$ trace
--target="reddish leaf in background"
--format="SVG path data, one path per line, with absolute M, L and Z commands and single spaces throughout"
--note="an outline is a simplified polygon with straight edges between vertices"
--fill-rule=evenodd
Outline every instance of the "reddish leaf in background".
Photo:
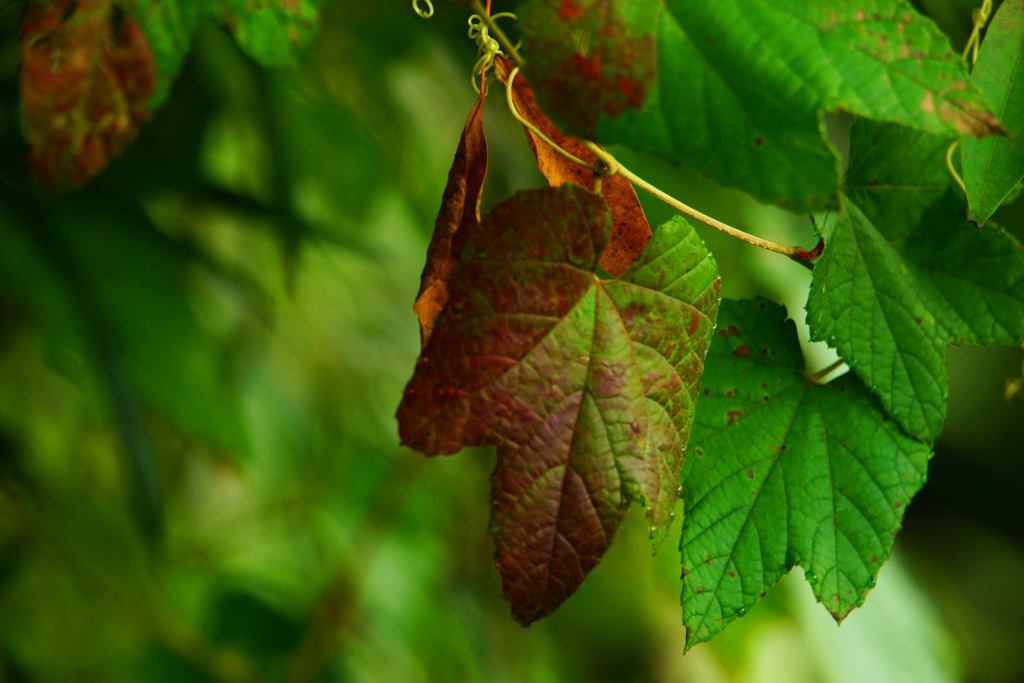
M 448 285 L 458 261 L 458 257 L 480 219 L 479 205 L 487 164 L 487 149 L 482 117 L 484 98 L 482 94 L 468 116 L 449 174 L 421 278 L 421 286 L 413 308 L 420 320 L 422 342 L 424 346 L 432 333 L 434 322 L 448 299 Z
M 645 503 L 653 539 L 662 540 L 672 519 L 684 446 L 689 434 L 704 357 L 710 341 L 719 300 L 716 264 L 692 229 L 681 217 L 661 227 L 640 259 L 619 280 L 600 280 L 595 273 L 610 232 L 610 214 L 602 198 L 568 183 L 560 187 L 520 192 L 495 207 L 470 236 L 449 285 L 449 298 L 421 355 L 397 412 L 402 443 L 430 455 L 449 454 L 471 445 L 497 444 L 499 457 L 492 477 L 492 528 L 503 589 L 517 619 L 525 625 L 552 612 L 578 588 L 608 547 L 631 499 Z
M 79 186 L 97 174 L 132 141 L 148 114 L 146 103 L 155 88 L 155 75 L 153 55 L 139 27 L 115 7 L 112 0 L 37 0 L 29 5 L 21 27 L 19 38 L 22 52 L 21 93 L 26 135 L 31 146 L 29 159 L 39 184 L 46 190 L 59 191 Z
M 611 236 L 600 261 L 600 267 L 618 278 L 639 257 L 652 235 L 651 230 L 632 186 L 627 180 L 619 176 L 610 176 L 603 180 L 601 193 L 611 210 L 612 219 Z M 534 95 L 522 74 L 518 74 L 513 84 L 512 97 L 518 113 L 561 147 L 587 163 L 593 164 L 594 156 L 576 139 L 562 134 L 538 108 Z M 534 153 L 540 170 L 553 187 L 568 182 L 593 191 L 593 173 L 556 152 L 524 126 L 530 146 Z M 495 69 L 501 81 L 505 83 L 514 66 L 508 59 L 498 56 L 495 61 Z
M 530 55 L 527 71 L 541 98 L 542 103 L 564 129 L 586 139 L 596 139 L 600 121 L 641 110 L 656 82 L 657 70 L 655 35 L 664 3 L 651 0 L 527 0 L 520 5 L 519 12 L 524 35 L 529 37 Z

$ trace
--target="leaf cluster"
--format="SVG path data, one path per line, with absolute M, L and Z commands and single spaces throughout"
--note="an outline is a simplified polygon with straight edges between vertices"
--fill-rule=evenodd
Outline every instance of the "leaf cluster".
M 545 177 L 563 190 L 522 191 L 476 221 L 487 156 L 467 157 L 467 139 L 484 148 L 479 102 L 466 126 L 435 232 L 459 247 L 429 254 L 423 292 L 443 268 L 449 289 L 417 307 L 425 332 L 420 359 L 397 414 L 404 443 L 433 456 L 484 443 L 498 445 L 498 460 L 492 479 L 492 529 L 505 596 L 524 625 L 553 610 L 577 588 L 611 542 L 624 506 L 634 499 L 646 507 L 656 548 L 679 491 L 685 511 L 682 537 L 683 613 L 690 647 L 715 635 L 759 600 L 792 566 L 802 566 L 816 597 L 839 622 L 862 603 L 890 552 L 906 506 L 924 483 L 931 445 L 942 429 L 947 398 L 945 353 L 950 344 L 1016 344 L 1024 341 L 1024 246 L 988 218 L 1000 204 L 1011 200 L 1024 172 L 1018 133 L 1024 133 L 1024 87 L 1017 71 L 1024 52 L 1024 3 L 1007 0 L 992 17 L 975 65 L 957 55 L 936 25 L 907 2 L 690 2 L 682 0 L 523 0 L 519 17 L 524 41 L 515 54 L 533 89 L 514 77 L 513 64 L 499 57 L 494 67 Z M 777 305 L 762 299 L 718 304 L 714 260 L 681 218 L 655 229 L 649 245 L 626 178 L 662 197 L 589 141 L 648 151 L 795 213 L 811 215 L 821 251 L 789 250 L 814 266 L 806 312 L 813 339 L 828 342 L 851 372 L 837 379 L 807 374 L 794 331 Z M 824 115 L 839 110 L 854 116 L 846 168 L 823 126 Z M 607 231 L 608 212 L 629 226 L 629 232 Z
M 491 485 L 491 531 L 504 594 L 523 625 L 550 614 L 574 593 L 607 551 L 632 501 L 644 506 L 654 547 L 663 540 L 682 499 L 682 605 L 689 646 L 709 639 L 751 608 L 791 568 L 801 565 L 816 597 L 839 622 L 863 602 L 890 553 L 906 507 L 922 485 L 947 404 L 946 349 L 952 344 L 1024 343 L 1024 247 L 990 217 L 1017 196 L 1024 176 L 1024 78 L 1024 0 L 1005 0 L 993 15 L 974 64 L 956 54 L 934 22 L 905 0 L 801 2 L 797 0 L 522 0 L 518 17 L 524 43 L 493 60 L 492 88 L 503 89 L 549 188 L 521 190 L 480 215 L 489 160 L 483 118 L 486 86 L 467 119 L 445 186 L 415 304 L 423 348 L 397 411 L 401 443 L 433 456 L 489 443 L 498 449 Z M 154 230 L 134 232 L 128 225 L 151 223 L 140 204 L 120 211 L 76 197 L 13 201 L 14 192 L 33 191 L 15 176 L 0 204 L 4 235 L 0 275 L 84 355 L 97 359 L 112 412 L 133 459 L 151 526 L 159 529 L 159 504 L 140 406 L 149 405 L 230 450 L 244 451 L 237 407 L 225 393 L 198 321 L 181 296 L 182 271 L 204 257 Z M 30 0 L 18 14 L 18 108 L 35 186 L 50 197 L 91 182 L 130 146 L 169 94 L 203 23 L 219 23 L 260 66 L 286 65 L 303 55 L 317 30 L 318 0 Z M 625 171 L 599 143 L 648 152 L 811 220 L 821 250 L 790 249 L 813 268 L 806 313 L 813 339 L 828 342 L 851 372 L 827 382 L 828 373 L 808 373 L 786 310 L 765 299 L 722 302 L 716 261 L 687 220 L 679 216 L 652 230 L 633 188 L 654 189 Z M 210 185 L 181 181 L 195 200 L 240 208 L 283 226 L 277 237 L 288 254 L 317 226 L 293 212 L 286 183 L 272 177 L 260 201 Z M 288 107 L 311 106 L 297 93 L 289 104 L 266 96 L 271 75 L 255 69 L 265 126 L 279 136 Z M 306 170 L 359 191 L 359 151 L 351 159 Z M 852 115 L 847 164 L 825 130 L 825 116 L 837 111 Z M 266 152 L 275 173 L 287 178 L 297 163 L 276 143 Z M 126 292 L 106 273 L 125 269 L 137 288 Z M 147 346 L 148 329 L 166 327 L 166 345 Z M 122 195 L 132 176 L 130 151 L 120 167 Z M 175 139 L 167 144 L 186 156 L 196 148 Z M 200 396 L 199 405 L 181 406 L 180 396 Z M 189 367 L 193 371 L 168 378 L 168 367 Z

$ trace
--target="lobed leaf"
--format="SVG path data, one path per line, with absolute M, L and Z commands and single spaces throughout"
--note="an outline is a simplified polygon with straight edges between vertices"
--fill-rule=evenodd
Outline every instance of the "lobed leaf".
M 555 188 L 520 192 L 497 206 L 474 231 L 462 253 L 447 302 L 422 353 L 397 412 L 401 442 L 428 454 L 449 454 L 468 446 L 487 443 L 498 445 L 498 459 L 492 479 L 492 530 L 496 544 L 496 564 L 515 617 L 525 625 L 553 611 L 578 588 L 608 547 L 631 499 L 645 503 L 653 537 L 663 538 L 672 516 L 683 446 L 688 438 L 697 388 L 718 305 L 717 266 L 691 227 L 680 218 L 661 227 L 641 258 L 618 281 L 597 278 L 598 261 L 610 234 L 610 215 L 602 199 L 571 184 Z
M 153 55 L 137 24 L 116 9 L 113 0 L 38 0 L 28 5 L 19 36 L 22 56 L 21 95 L 25 134 L 31 147 L 29 158 L 36 180 L 43 189 L 55 192 L 77 187 L 97 174 L 132 141 L 148 115 L 148 101 L 154 91 L 155 77 Z
M 785 321 L 785 309 L 763 299 L 725 302 L 720 312 L 718 329 L 709 352 L 683 480 L 686 506 L 681 544 L 683 571 L 682 601 L 688 648 L 715 635 L 766 595 L 766 591 L 795 565 L 801 565 L 816 597 L 839 622 L 861 603 L 889 555 L 905 507 L 924 482 L 930 449 L 903 434 L 862 384 L 850 373 L 824 386 L 803 376 L 803 360 L 793 324 Z
M 799 0 L 730 0 L 716 3 L 684 0 L 524 0 L 522 11 L 529 75 L 542 106 L 565 131 L 585 137 L 646 150 L 714 177 L 718 181 L 797 212 L 817 211 L 836 206 L 839 177 L 838 157 L 823 135 L 822 112 L 841 109 L 866 117 L 896 122 L 945 135 L 986 135 L 1003 131 L 938 28 L 904 0 L 878 0 L 856 3 L 834 0 L 810 3 Z M 594 92 L 617 92 L 611 101 L 595 100 Z M 653 68 L 647 54 L 655 54 Z
M 640 255 L 651 237 L 652 233 L 636 194 L 629 181 L 617 174 L 603 178 L 600 193 L 611 210 L 612 222 L 610 238 L 599 263 L 600 267 L 616 277 L 620 276 Z M 538 108 L 533 93 L 523 76 L 519 75 L 512 85 L 512 101 L 520 115 L 563 149 L 589 164 L 594 164 L 595 156 L 577 140 L 561 133 Z M 593 172 L 575 163 L 556 151 L 524 125 L 528 142 L 537 160 L 538 167 L 552 187 L 568 182 L 591 191 L 594 186 Z M 515 65 L 499 55 L 495 61 L 495 71 L 504 84 Z
M 432 333 L 434 323 L 448 299 L 448 286 L 458 263 L 458 257 L 480 219 L 480 199 L 487 167 L 487 147 L 482 116 L 484 98 L 481 94 L 468 117 L 449 174 L 421 278 L 421 286 L 413 307 L 420 321 L 421 339 L 424 346 Z
M 861 120 L 851 130 L 850 162 L 843 190 L 843 211 L 818 227 L 827 247 L 816 263 L 806 310 L 813 338 L 829 342 L 881 400 L 886 410 L 912 435 L 929 441 L 941 432 L 947 398 L 946 349 L 951 344 L 1014 344 L 1024 340 L 1024 246 L 996 224 L 980 230 L 963 218 L 965 210 L 962 194 L 953 186 L 944 162 L 948 141 L 921 131 Z
M 964 138 L 962 142 L 963 177 L 969 204 L 968 218 L 980 226 L 984 224 L 1000 205 L 1008 198 L 1024 176 L 1024 0 L 1006 0 L 996 13 L 987 31 L 971 79 L 991 104 L 994 112 L 1008 132 L 1008 136 L 979 139 Z

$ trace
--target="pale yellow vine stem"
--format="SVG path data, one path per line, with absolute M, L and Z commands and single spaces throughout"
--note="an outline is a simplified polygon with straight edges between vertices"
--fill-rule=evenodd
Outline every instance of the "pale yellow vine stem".
M 980 45 L 980 34 L 987 22 L 991 14 L 992 8 L 992 0 L 983 0 L 981 7 L 974 10 L 972 17 L 974 21 L 973 29 L 962 55 L 962 61 L 966 61 L 969 53 L 971 56 L 971 65 L 973 66 L 976 62 Z
M 960 140 L 955 140 L 949 147 L 945 156 L 946 164 L 948 171 L 965 195 L 967 194 L 965 184 L 960 175 L 955 168 L 953 161 L 953 156 L 956 149 L 960 146 L 961 142 Z
M 542 132 L 535 126 L 520 115 L 513 101 L 512 93 L 514 80 L 519 71 L 519 67 L 515 67 L 508 77 L 506 85 L 506 97 L 508 107 L 514 118 L 555 151 L 575 163 L 599 175 L 603 175 L 608 172 L 584 161 L 561 147 Z
M 481 86 L 477 84 L 477 78 L 479 74 L 481 83 L 485 81 L 486 72 L 492 67 L 496 56 L 504 54 L 500 48 L 500 43 L 489 35 L 489 30 L 481 15 L 474 14 L 469 17 L 468 24 L 469 28 L 468 33 L 469 38 L 475 41 L 478 47 L 479 57 L 472 70 L 471 81 L 474 89 L 479 93 Z M 516 19 L 516 15 L 508 11 L 488 16 L 492 21 L 502 18 Z
M 972 69 L 976 62 L 980 45 L 980 34 L 989 19 L 992 9 L 992 0 L 983 0 L 981 7 L 975 9 L 972 15 L 974 23 L 972 32 L 962 54 L 962 61 L 966 62 L 970 53 Z M 954 166 L 953 161 L 954 152 L 961 144 L 960 140 L 956 140 L 948 147 L 945 159 L 948 172 L 966 196 L 967 192 L 964 181 Z
M 471 8 L 479 15 L 490 33 L 499 43 L 501 47 L 512 61 L 519 67 L 524 67 L 524 62 L 516 48 L 497 24 L 484 7 L 479 0 L 473 0 L 470 4 Z
M 626 168 L 605 150 L 590 142 L 582 143 L 603 163 L 607 165 L 608 173 L 622 176 L 638 187 L 679 211 L 724 233 L 758 247 L 787 256 L 805 265 L 809 265 L 808 252 L 800 247 L 790 247 L 776 244 L 750 234 L 728 225 L 697 210 L 655 187 Z
M 810 375 L 805 375 L 808 379 L 819 384 L 825 378 L 846 364 L 842 359 L 838 359 L 828 366 Z
M 412 6 L 415 12 L 422 18 L 431 18 L 434 12 L 434 8 L 431 0 L 422 0 L 427 7 L 423 8 L 419 5 L 421 0 L 412 0 Z
M 582 143 L 600 163 L 592 165 L 585 162 L 562 148 L 519 114 L 512 100 L 512 87 L 514 79 L 523 63 L 508 39 L 483 11 L 478 0 L 473 0 L 472 4 L 505 51 L 511 56 L 517 65 L 509 75 L 506 85 L 506 96 L 509 109 L 515 118 L 559 154 L 595 173 L 595 191 L 599 191 L 598 179 L 604 175 L 619 175 L 675 209 L 724 233 L 758 247 L 784 255 L 809 268 L 813 260 L 820 254 L 821 244 L 810 252 L 802 248 L 779 245 L 747 233 L 715 219 L 687 205 L 657 188 L 624 167 L 610 154 L 592 142 L 583 140 Z

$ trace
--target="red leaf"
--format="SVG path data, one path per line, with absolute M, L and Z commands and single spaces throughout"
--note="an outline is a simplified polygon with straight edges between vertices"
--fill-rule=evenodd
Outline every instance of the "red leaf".
M 97 174 L 132 141 L 148 114 L 146 103 L 155 88 L 155 70 L 153 56 L 142 32 L 134 22 L 115 8 L 113 0 L 37 0 L 30 4 L 22 24 L 19 38 L 22 52 L 21 91 L 26 134 L 31 147 L 29 160 L 39 183 L 46 190 L 59 191 L 79 186 Z
M 639 257 L 651 236 L 651 231 L 631 183 L 619 176 L 610 176 L 603 180 L 601 194 L 611 209 L 612 223 L 610 240 L 601 258 L 600 267 L 618 277 Z M 561 147 L 589 164 L 593 164 L 594 156 L 576 139 L 562 134 L 538 108 L 534 95 L 522 74 L 518 74 L 513 84 L 512 97 L 518 113 Z M 568 182 L 592 191 L 594 184 L 592 172 L 558 153 L 524 126 L 530 146 L 535 155 L 539 168 L 552 187 Z M 505 83 L 514 66 L 511 62 L 499 56 L 494 63 L 501 82 Z
M 401 442 L 430 455 L 453 453 L 468 445 L 497 444 L 498 459 L 493 476 L 492 532 L 496 543 L 496 565 L 515 616 L 525 625 L 553 611 L 576 590 L 606 550 L 632 498 L 646 503 L 650 527 L 662 537 L 671 519 L 682 456 L 693 415 L 697 387 L 718 306 L 716 267 L 700 240 L 682 218 L 662 226 L 640 260 L 618 280 L 600 280 L 595 273 L 610 232 L 610 215 L 602 198 L 569 184 L 560 187 L 521 192 L 497 206 L 479 225 L 466 244 L 449 285 L 450 296 L 421 355 L 397 413 Z
M 421 278 L 421 287 L 413 308 L 420 320 L 422 342 L 424 346 L 431 335 L 435 320 L 448 299 L 448 285 L 460 254 L 475 226 L 480 220 L 479 205 L 487 164 L 487 149 L 482 117 L 484 98 L 482 95 L 469 114 L 449 174 Z

